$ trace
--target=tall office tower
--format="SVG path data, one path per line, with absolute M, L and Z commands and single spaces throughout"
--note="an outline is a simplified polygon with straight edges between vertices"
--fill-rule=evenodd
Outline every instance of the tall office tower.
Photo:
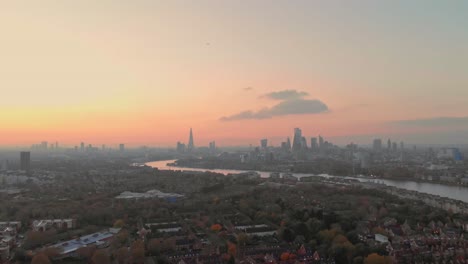
M 390 150 L 391 150 L 392 146 L 392 143 L 390 139 L 388 139 L 387 144 L 387 149 Z
M 187 147 L 188 151 L 192 151 L 194 148 L 194 142 L 192 128 L 190 128 L 190 132 L 188 145 Z
M 125 149 L 125 145 L 124 144 L 120 144 L 119 146 L 119 150 L 122 151 L 126 150 Z
M 318 141 L 316 137 L 312 137 L 314 138 L 311 138 L 311 147 L 312 151 L 317 151 L 319 147 L 318 145 Z
M 211 152 L 215 152 L 216 148 L 216 144 L 215 141 L 213 141 L 209 143 L 209 148 Z
M 28 171 L 30 168 L 30 152 L 21 152 L 20 155 L 20 166 L 21 170 L 23 170 Z
M 260 144 L 262 149 L 266 149 L 268 145 L 268 140 L 266 139 L 261 139 Z
M 290 139 L 288 136 L 286 143 L 287 150 L 291 150 L 291 146 L 292 148 Z
M 373 144 L 373 150 L 376 151 L 381 151 L 382 149 L 382 140 L 380 139 L 374 139 Z
M 293 139 L 292 150 L 293 152 L 301 150 L 302 142 L 301 144 L 302 138 L 302 132 L 300 128 L 295 128 L 294 131 L 294 135 Z
M 106 149 L 106 145 L 104 144 L 103 143 L 101 147 L 102 151 L 105 151 Z
M 403 150 L 404 148 L 404 143 L 402 140 L 400 143 L 400 149 Z
M 397 149 L 397 145 L 399 145 L 395 142 L 394 141 L 392 145 L 393 151 L 395 151 L 396 153 Z
M 85 143 L 83 142 L 81 142 L 80 147 L 81 151 L 84 152 L 85 150 Z
M 321 150 L 324 146 L 324 141 L 323 136 L 322 138 L 319 134 L 319 147 Z
M 301 140 L 301 148 L 303 149 L 307 149 L 308 148 L 307 143 L 307 141 L 305 137 L 302 137 Z
M 47 150 L 48 148 L 48 142 L 47 141 L 43 141 L 42 143 L 41 141 L 41 146 L 43 150 Z
M 186 147 L 185 144 L 181 143 L 182 142 L 177 142 L 177 146 L 176 149 L 178 153 L 182 153 L 185 152 Z

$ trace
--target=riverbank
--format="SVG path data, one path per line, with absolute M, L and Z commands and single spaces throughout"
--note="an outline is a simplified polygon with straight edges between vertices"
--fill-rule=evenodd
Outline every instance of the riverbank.
M 468 184 L 464 184 L 442 181 L 435 181 L 425 180 L 418 178 L 403 179 L 390 177 L 378 176 L 379 177 L 364 175 L 338 175 L 325 173 L 305 172 L 294 172 L 287 170 L 265 170 L 251 167 L 241 168 L 234 166 L 221 167 L 213 166 L 206 167 L 196 163 L 192 164 L 194 166 L 189 166 L 179 165 L 175 162 L 166 165 L 175 168 L 188 168 L 192 169 L 194 168 L 204 170 L 225 170 L 248 171 L 261 171 L 265 173 L 291 173 L 305 175 L 314 175 L 318 176 L 325 175 L 329 175 L 335 177 L 351 177 L 370 180 L 380 180 L 399 181 L 403 182 L 407 181 L 411 181 L 419 183 L 437 184 L 439 185 L 459 187 L 465 188 L 468 193 Z
M 412 180 L 405 181 L 389 179 L 375 178 L 364 178 L 348 176 L 334 176 L 321 174 L 320 176 L 329 178 L 334 177 L 341 177 L 347 179 L 355 179 L 361 182 L 366 182 L 382 184 L 384 185 L 417 192 L 435 195 L 442 197 L 458 200 L 468 203 L 468 190 L 466 187 L 458 186 L 450 186 L 434 183 L 411 181 Z M 203 172 L 207 171 L 224 174 L 225 175 L 230 174 L 235 174 L 245 172 L 245 170 L 210 169 L 182 167 L 169 166 L 166 164 L 175 162 L 177 160 L 167 160 L 163 161 L 149 162 L 145 165 L 156 168 L 160 170 L 171 170 L 194 171 L 198 171 Z M 294 177 L 300 178 L 306 176 L 311 176 L 311 174 L 301 173 L 291 173 Z M 261 171 L 257 171 L 263 179 L 269 177 L 270 172 Z

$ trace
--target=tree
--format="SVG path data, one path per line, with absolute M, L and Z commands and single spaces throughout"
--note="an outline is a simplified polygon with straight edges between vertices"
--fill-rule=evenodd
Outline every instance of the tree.
M 151 239 L 148 243 L 148 248 L 149 252 L 153 255 L 159 254 L 160 253 L 162 248 L 162 244 L 160 240 L 158 239 Z
M 102 250 L 96 250 L 94 254 L 93 255 L 92 259 L 92 263 L 97 264 L 110 264 L 111 262 L 108 253 L 104 250 L 100 249 Z
M 51 262 L 47 256 L 47 255 L 42 252 L 37 254 L 32 258 L 31 264 L 51 264 Z
M 280 255 L 280 259 L 281 261 L 285 261 L 289 260 L 290 254 L 289 252 L 285 252 Z
M 26 250 L 25 250 L 22 248 L 15 248 L 14 251 L 14 260 L 16 260 L 22 263 L 25 262 L 26 258 L 28 257 L 27 254 Z
M 139 240 L 137 240 L 132 244 L 131 251 L 131 252 L 133 263 L 144 263 L 145 259 L 145 250 L 143 241 Z
M 219 224 L 214 224 L 211 226 L 211 230 L 217 232 L 219 232 L 222 228 L 223 227 Z
M 282 239 L 286 241 L 287 242 L 293 242 L 295 238 L 295 234 L 294 233 L 291 229 L 287 228 L 285 228 L 281 234 Z
M 385 256 L 382 256 L 376 253 L 373 253 L 369 255 L 364 259 L 364 264 L 391 264 L 392 262 L 390 258 Z
M 123 264 L 127 263 L 129 257 L 129 253 L 127 248 L 126 247 L 122 247 L 115 251 L 113 255 L 116 260 L 117 260 L 119 264 Z
M 119 219 L 115 221 L 113 227 L 116 228 L 123 228 L 125 224 L 125 222 L 121 219 Z
M 322 242 L 326 243 L 330 243 L 337 235 L 337 230 L 333 229 L 327 229 L 319 232 L 319 238 L 320 238 Z
M 126 229 L 122 229 L 117 235 L 116 237 L 118 242 L 119 241 L 122 244 L 126 243 L 128 239 L 129 235 L 128 231 Z
M 174 251 L 176 248 L 176 242 L 175 238 L 169 238 L 164 240 L 162 246 L 163 246 L 162 249 L 168 251 Z
M 237 241 L 238 245 L 243 246 L 245 245 L 248 240 L 248 236 L 244 233 L 240 233 L 237 237 Z
M 235 257 L 237 252 L 237 248 L 235 244 L 230 242 L 228 242 L 228 252 L 230 255 Z
M 359 256 L 355 257 L 353 260 L 353 264 L 363 264 L 363 257 Z
M 60 255 L 60 250 L 57 248 L 53 247 L 49 247 L 47 248 L 42 252 L 50 259 L 52 259 Z
M 307 226 L 304 222 L 300 222 L 300 223 L 294 226 L 293 229 L 296 234 L 304 235 L 305 239 L 310 239 L 309 232 L 309 230 Z
M 89 262 L 90 261 L 92 256 L 93 256 L 94 252 L 96 249 L 96 247 L 92 246 L 88 247 L 84 247 L 78 248 L 76 253 L 77 253 L 78 256 L 85 259 Z
M 26 238 L 24 242 L 24 247 L 25 249 L 29 249 L 37 247 L 44 243 L 45 239 L 44 233 L 37 231 L 30 231 L 26 234 Z

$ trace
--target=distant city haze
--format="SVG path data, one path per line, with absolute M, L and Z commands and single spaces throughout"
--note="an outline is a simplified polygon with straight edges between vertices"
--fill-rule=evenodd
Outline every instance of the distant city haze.
M 353 142 L 371 144 L 374 138 L 390 138 L 410 144 L 468 144 L 468 15 L 468 1 L 399 0 L 395 1 L 272 1 L 268 0 L 246 1 L 178 1 L 118 1 L 61 1 L 46 0 L 42 1 L 2 1 L 0 8 L 0 146 L 29 146 L 41 141 L 60 142 L 61 146 L 77 146 L 81 143 L 134 146 L 142 145 L 175 147 L 176 141 L 187 142 L 192 127 L 196 147 L 207 146 L 213 140 L 219 146 L 259 144 L 260 139 L 268 138 L 269 144 L 277 146 L 288 137 L 293 138 L 293 128 L 300 127 L 307 139 L 321 135 L 338 144 Z

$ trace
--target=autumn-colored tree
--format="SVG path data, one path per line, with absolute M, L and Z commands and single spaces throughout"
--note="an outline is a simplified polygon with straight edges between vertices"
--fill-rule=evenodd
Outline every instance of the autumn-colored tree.
M 128 231 L 126 229 L 122 229 L 117 235 L 116 237 L 119 243 L 120 242 L 122 244 L 126 243 L 128 239 L 129 235 Z
M 336 235 L 333 239 L 333 243 L 336 244 L 343 244 L 349 241 L 348 240 L 345 236 L 344 236 L 340 234 Z
M 173 238 L 169 238 L 164 240 L 162 246 L 163 246 L 163 250 L 168 251 L 174 251 L 176 248 L 176 240 Z
M 128 261 L 129 256 L 129 252 L 127 247 L 121 247 L 113 253 L 114 258 L 118 261 L 119 264 L 126 264 Z
M 332 241 L 336 237 L 338 233 L 336 229 L 327 229 L 319 232 L 319 237 L 323 242 L 328 243 Z
M 91 259 L 93 264 L 110 264 L 111 262 L 111 261 L 108 254 L 106 250 L 102 250 L 102 249 L 100 250 L 96 250 L 93 255 Z
M 217 232 L 219 232 L 222 228 L 223 227 L 219 224 L 214 224 L 211 226 L 211 230 Z
M 49 247 L 47 248 L 43 251 L 46 256 L 50 259 L 52 259 L 60 255 L 60 250 L 58 248 L 54 247 Z
M 121 219 L 119 219 L 115 221 L 113 227 L 116 228 L 123 228 L 125 224 L 125 222 Z
M 41 253 L 36 254 L 33 258 L 31 262 L 31 264 L 51 264 L 51 262 L 45 253 L 41 252 Z
M 87 260 L 88 262 L 90 261 L 92 256 L 93 256 L 94 252 L 96 249 L 96 247 L 92 246 L 88 247 L 84 247 L 78 248 L 76 252 L 78 256 L 82 258 Z
M 382 256 L 376 253 L 373 253 L 369 255 L 364 259 L 364 264 L 391 264 L 392 262 L 391 258 L 386 256 Z
M 230 254 L 230 255 L 235 257 L 237 252 L 237 248 L 235 244 L 230 242 L 228 242 L 228 254 Z
M 132 245 L 131 250 L 131 254 L 133 263 L 137 264 L 142 263 L 144 263 L 145 259 L 145 253 L 144 242 L 140 240 L 136 240 Z
M 344 262 L 342 263 L 350 263 L 355 253 L 355 247 L 348 239 L 348 238 L 341 234 L 337 234 L 333 239 L 332 247 L 331 250 L 332 250 L 334 255 L 335 255 L 335 261 L 336 259 L 338 263 Z
M 141 240 L 135 240 L 132 244 L 131 248 L 133 249 L 134 248 L 144 248 L 145 245 L 143 241 Z
M 160 240 L 158 239 L 151 239 L 148 243 L 148 251 L 153 255 L 158 254 L 161 250 L 162 248 L 162 244 Z
M 26 237 L 24 243 L 24 247 L 27 249 L 34 248 L 44 243 L 45 239 L 44 233 L 37 231 L 29 231 L 28 233 L 27 231 Z
M 280 255 L 280 259 L 281 261 L 285 261 L 289 260 L 290 254 L 289 252 L 285 252 Z

